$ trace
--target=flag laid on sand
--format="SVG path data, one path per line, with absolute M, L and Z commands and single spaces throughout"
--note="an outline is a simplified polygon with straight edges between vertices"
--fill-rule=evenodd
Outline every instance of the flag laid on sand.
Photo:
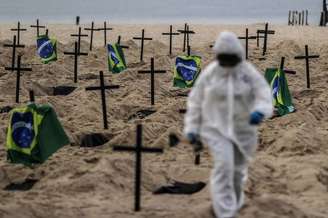
M 295 111 L 295 107 L 293 106 L 292 99 L 288 86 L 287 80 L 284 72 L 278 69 L 270 68 L 268 69 L 267 69 L 265 73 L 265 77 L 268 82 L 270 85 L 272 90 L 273 100 L 274 107 L 275 107 L 279 116 L 282 116 Z
M 8 160 L 13 163 L 21 163 L 26 165 L 30 165 L 36 163 L 42 163 L 48 159 L 52 154 L 65 145 L 70 143 L 68 138 L 59 121 L 53 108 L 49 105 L 42 105 L 30 104 L 26 106 L 13 109 L 10 113 L 10 119 L 8 127 L 6 146 Z
M 109 43 L 107 47 L 108 49 L 108 62 L 109 70 L 114 73 L 119 73 L 123 71 L 127 68 L 123 51 L 120 45 L 118 44 L 113 44 L 115 45 L 110 44 Z
M 201 57 L 194 55 L 190 56 L 177 56 L 176 61 L 174 69 L 174 75 L 173 86 L 176 87 L 184 88 L 188 88 L 192 87 L 198 76 L 201 70 L 200 63 L 201 65 Z
M 43 36 L 39 36 L 37 40 L 37 47 L 38 55 L 40 56 L 42 63 L 47 64 L 53 61 L 56 61 L 57 59 L 57 40 L 55 39 L 51 39 L 46 35 L 41 35 Z

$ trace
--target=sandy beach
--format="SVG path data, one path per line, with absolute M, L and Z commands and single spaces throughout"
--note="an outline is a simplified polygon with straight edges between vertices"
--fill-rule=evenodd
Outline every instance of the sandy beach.
M 27 47 L 19 50 L 24 66 L 31 66 L 33 71 L 24 73 L 21 78 L 21 105 L 29 101 L 28 89 L 34 89 L 37 103 L 50 103 L 54 108 L 71 141 L 71 145 L 66 146 L 56 153 L 44 164 L 30 168 L 20 165 L 12 165 L 6 161 L 6 153 L 4 149 L 9 113 L 0 113 L 0 218 L 60 217 L 117 218 L 143 217 L 148 218 L 212 218 L 209 184 L 200 192 L 190 196 L 184 195 L 152 195 L 153 190 L 174 180 L 189 182 L 203 181 L 208 184 L 212 161 L 207 149 L 202 155 L 200 167 L 194 165 L 191 145 L 183 144 L 171 149 L 168 144 L 168 136 L 171 131 L 181 134 L 183 126 L 183 115 L 178 112 L 185 107 L 186 97 L 178 95 L 189 91 L 172 87 L 173 67 L 176 56 L 182 54 L 183 36 L 174 37 L 173 56 L 168 55 L 168 38 L 160 34 L 169 31 L 169 25 L 110 25 L 114 30 L 108 33 L 108 42 L 116 42 L 118 36 L 122 35 L 122 44 L 130 46 L 125 52 L 128 68 L 125 72 L 115 75 L 108 72 L 107 61 L 107 52 L 103 45 L 103 32 L 96 32 L 94 36 L 94 50 L 89 52 L 89 38 L 83 38 L 82 51 L 90 54 L 80 57 L 78 84 L 73 84 L 73 58 L 63 55 L 63 51 L 73 51 L 74 39 L 69 35 L 77 32 L 77 26 L 47 24 L 50 36 L 58 40 L 58 61 L 44 66 L 36 54 L 35 38 L 36 32 L 23 22 L 21 26 L 29 29 L 22 34 L 21 42 Z M 263 73 L 267 67 L 279 67 L 281 56 L 286 57 L 285 67 L 297 71 L 296 75 L 287 75 L 289 86 L 297 112 L 286 116 L 267 120 L 260 127 L 258 154 L 251 164 L 246 190 L 247 201 L 239 216 L 244 218 L 328 218 L 328 104 L 327 100 L 328 46 L 328 28 L 310 26 L 296 27 L 270 24 L 269 28 L 276 31 L 275 35 L 270 35 L 266 60 L 260 60 L 262 49 L 256 46 L 256 39 L 250 42 L 250 61 Z M 135 141 L 135 129 L 137 123 L 142 123 L 144 128 L 144 145 L 150 147 L 160 147 L 165 149 L 164 154 L 144 154 L 143 159 L 142 196 L 142 212 L 133 213 L 134 158 L 132 154 L 111 151 L 113 145 L 133 145 Z M 220 25 L 190 24 L 191 29 L 197 33 L 191 37 L 191 52 L 201 56 L 203 69 L 212 59 L 214 55 L 209 47 L 221 31 L 226 30 L 232 31 L 240 36 L 244 36 L 246 26 L 253 36 L 257 29 L 264 29 L 264 23 L 248 25 Z M 11 64 L 11 49 L 3 48 L 3 44 L 11 42 L 13 33 L 8 30 L 17 24 L 1 24 L 0 32 L 0 107 L 15 106 L 15 75 L 3 68 Z M 100 92 L 86 92 L 85 87 L 99 84 L 98 74 L 100 70 L 104 71 L 106 84 L 120 85 L 120 89 L 107 91 L 107 104 L 109 120 L 109 130 L 103 130 Z M 149 75 L 137 74 L 138 70 L 149 69 L 151 56 L 155 58 L 155 69 L 167 70 L 166 74 L 156 75 L 156 105 L 151 108 L 149 92 Z M 309 45 L 310 54 L 320 54 L 320 59 L 311 60 L 311 89 L 306 89 L 305 61 L 293 59 L 298 55 L 303 55 L 305 44 Z M 101 133 L 109 141 L 102 146 L 91 148 L 80 148 L 81 138 L 90 133 Z M 39 180 L 32 189 L 24 192 L 13 192 L 2 190 L 10 183 L 23 181 L 28 178 Z M 153 40 L 145 43 L 144 63 L 139 63 L 140 43 L 131 39 L 135 36 L 139 37 L 144 27 L 147 38 L 152 36 Z M 49 88 L 61 85 L 77 86 L 76 90 L 68 96 L 52 96 Z M 157 110 L 149 116 L 141 117 L 139 112 L 143 110 Z M 173 30 L 182 29 L 184 24 L 175 24 Z M 99 29 L 102 24 L 95 24 Z

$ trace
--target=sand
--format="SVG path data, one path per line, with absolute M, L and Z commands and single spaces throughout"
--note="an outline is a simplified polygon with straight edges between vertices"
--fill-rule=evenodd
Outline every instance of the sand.
M 28 46 L 20 51 L 24 54 L 22 63 L 32 66 L 33 72 L 25 72 L 22 77 L 21 101 L 25 104 L 28 100 L 28 90 L 34 88 L 37 103 L 49 103 L 53 105 L 72 143 L 56 153 L 44 164 L 31 168 L 7 163 L 4 147 L 8 113 L 0 114 L 0 217 L 54 217 L 127 218 L 131 217 L 212 218 L 209 185 L 200 192 L 190 196 L 153 195 L 152 190 L 173 180 L 188 182 L 202 181 L 207 183 L 212 165 L 210 154 L 206 150 L 202 156 L 200 167 L 194 165 L 192 149 L 186 143 L 173 148 L 168 147 L 168 133 L 173 132 L 181 133 L 183 125 L 183 116 L 177 111 L 185 107 L 186 98 L 178 95 L 188 91 L 172 88 L 172 68 L 175 56 L 182 53 L 182 36 L 175 37 L 173 56 L 168 56 L 168 38 L 160 34 L 169 30 L 169 25 L 113 25 L 114 31 L 110 32 L 108 41 L 115 42 L 120 34 L 123 44 L 129 45 L 130 49 L 125 52 L 129 69 L 123 73 L 114 75 L 107 71 L 106 51 L 103 45 L 103 33 L 99 32 L 95 33 L 94 50 L 86 57 L 81 57 L 79 67 L 79 79 L 76 90 L 68 96 L 50 96 L 49 87 L 61 85 L 73 85 L 73 59 L 63 55 L 63 51 L 72 51 L 74 41 L 69 35 L 77 32 L 77 27 L 70 25 L 49 25 L 50 34 L 58 39 L 59 61 L 43 66 L 35 53 L 35 29 L 22 34 L 22 42 Z M 282 56 L 286 56 L 286 67 L 297 71 L 297 75 L 287 75 L 297 112 L 283 117 L 267 120 L 260 128 L 260 141 L 257 155 L 249 170 L 249 179 L 246 186 L 247 202 L 240 215 L 245 218 L 321 218 L 328 217 L 328 118 L 327 87 L 328 55 L 327 29 L 318 27 L 303 27 L 269 26 L 276 31 L 276 35 L 270 36 L 267 59 L 260 62 L 261 49 L 256 47 L 256 41 L 250 43 L 250 59 L 261 72 L 268 67 L 278 67 Z M 143 159 L 142 196 L 142 212 L 133 213 L 134 156 L 132 154 L 112 152 L 112 145 L 133 145 L 135 140 L 135 129 L 137 123 L 142 123 L 144 128 L 144 146 L 165 148 L 164 154 L 144 154 Z M 0 107 L 15 106 L 15 76 L 3 68 L 10 65 L 11 51 L 2 47 L 3 43 L 12 39 L 12 33 L 8 31 L 13 25 L 0 25 Z M 230 30 L 244 36 L 245 25 L 190 25 L 198 33 L 191 37 L 192 52 L 201 55 L 203 59 L 203 67 L 211 61 L 213 55 L 209 47 L 221 30 Z M 120 85 L 120 89 L 106 92 L 108 101 L 109 129 L 103 130 L 100 92 L 86 92 L 85 87 L 99 84 L 98 77 L 100 69 L 105 72 L 106 83 Z M 155 69 L 167 70 L 166 74 L 156 75 L 156 105 L 151 108 L 149 94 L 149 76 L 137 74 L 137 70 L 148 69 L 151 57 L 155 58 Z M 321 59 L 311 61 L 311 89 L 306 89 L 304 61 L 294 60 L 294 56 L 304 54 L 304 44 L 309 44 L 310 53 L 321 54 Z M 79 148 L 81 137 L 90 133 L 100 133 L 110 141 L 102 146 L 92 148 Z M 3 190 L 8 184 L 23 181 L 28 178 L 39 180 L 31 190 L 23 192 L 12 192 Z M 139 43 L 130 39 L 135 36 L 140 36 L 142 27 L 146 29 L 146 36 L 155 38 L 150 42 L 146 42 L 145 48 L 144 63 L 139 63 Z M 140 110 L 155 110 L 157 112 L 143 118 L 136 115 Z M 258 28 L 264 28 L 263 24 L 248 25 L 251 34 Z M 81 51 L 88 51 L 88 39 L 83 39 Z M 183 28 L 183 24 L 174 26 L 174 29 Z

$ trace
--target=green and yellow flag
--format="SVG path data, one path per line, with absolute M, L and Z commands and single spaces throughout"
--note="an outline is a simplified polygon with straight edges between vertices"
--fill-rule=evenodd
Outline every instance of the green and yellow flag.
M 56 61 L 57 59 L 57 40 L 55 39 L 51 39 L 46 35 L 42 35 L 38 37 L 37 42 L 37 47 L 38 55 L 40 56 L 42 63 L 47 64 L 53 61 Z
M 265 73 L 265 77 L 272 89 L 273 101 L 274 106 L 277 110 L 278 115 L 281 116 L 291 113 L 295 111 L 295 108 L 292 102 L 292 98 L 289 90 L 287 80 L 285 74 L 285 72 L 278 69 L 272 68 L 268 68 Z
M 109 70 L 114 73 L 119 73 L 123 71 L 127 68 L 123 51 L 120 45 L 116 43 L 117 44 L 111 45 L 113 44 L 108 44 L 107 49 L 108 47 L 108 62 Z
M 188 88 L 192 87 L 198 76 L 201 70 L 201 57 L 194 55 L 188 56 L 185 55 L 181 56 L 177 56 L 176 61 L 174 69 L 174 73 L 173 86 L 176 87 L 184 88 Z

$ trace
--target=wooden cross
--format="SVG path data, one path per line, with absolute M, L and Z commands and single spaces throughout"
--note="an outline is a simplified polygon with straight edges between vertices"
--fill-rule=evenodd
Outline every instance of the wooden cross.
M 308 90 L 310 87 L 310 71 L 309 60 L 312 59 L 316 59 L 320 57 L 319 55 L 309 55 L 309 52 L 308 45 L 305 45 L 305 55 L 303 56 L 296 56 L 295 59 L 305 59 L 306 65 L 306 72 L 307 86 Z
M 275 31 L 271 30 L 268 29 L 268 23 L 266 23 L 265 26 L 265 30 L 259 30 L 257 31 L 258 45 L 259 47 L 259 38 L 264 38 L 263 48 L 263 52 L 262 54 L 264 57 L 267 51 L 268 35 L 271 34 L 271 35 L 275 34 Z M 260 34 L 264 34 L 264 36 L 260 36 Z
M 183 33 L 184 35 L 183 48 L 183 52 L 185 52 L 187 47 L 189 46 L 190 42 L 189 38 L 189 34 L 195 34 L 195 32 L 191 30 L 189 30 L 189 25 L 186 23 L 185 22 L 184 30 L 178 30 L 179 33 Z
M 17 67 L 11 68 L 13 67 L 5 67 L 5 70 L 12 71 L 16 71 L 16 103 L 19 103 L 20 84 L 20 82 L 21 72 L 28 71 L 32 71 L 32 68 L 25 68 L 21 67 L 22 63 L 21 65 L 21 57 L 23 56 L 19 55 L 18 54 Z
M 20 45 L 20 32 L 27 31 L 27 29 L 22 29 L 21 26 L 20 22 L 18 22 L 17 27 L 16 29 L 11 29 L 11 31 L 17 31 L 17 45 Z
M 129 49 L 129 46 L 121 45 L 121 37 L 119 34 L 117 44 L 120 45 L 121 48 L 124 49 Z
M 172 46 L 173 36 L 177 35 L 181 35 L 178 33 L 173 32 L 172 24 L 171 26 L 170 24 L 170 32 L 166 33 L 162 33 L 162 35 L 170 36 L 169 37 L 169 53 L 171 56 L 172 52 Z
M 249 40 L 253 39 L 257 39 L 257 37 L 255 36 L 249 36 L 248 28 L 246 28 L 246 35 L 243 37 L 237 37 L 240 39 L 245 39 L 246 43 L 245 41 L 246 55 L 246 60 L 248 60 Z
M 34 91 L 33 90 L 29 90 L 30 103 L 31 101 L 32 103 L 35 102 L 35 98 Z
M 39 23 L 39 19 L 36 20 L 36 25 L 32 25 L 29 27 L 34 28 L 36 28 L 37 32 L 37 37 L 41 36 L 40 35 L 40 29 L 42 28 L 43 29 L 47 27 L 43 26 L 40 26 Z
M 12 49 L 12 63 L 11 68 L 14 68 L 15 67 L 16 55 L 16 48 L 23 48 L 26 46 L 24 45 L 17 45 L 16 36 L 15 34 L 13 37 L 13 43 L 11 44 L 4 44 L 4 47 L 11 47 Z
M 154 62 L 154 58 L 151 58 L 151 67 L 150 71 L 141 70 L 143 71 L 138 71 L 138 73 L 143 74 L 150 74 L 151 78 L 150 79 L 151 98 L 151 105 L 154 105 L 155 103 L 155 73 L 166 73 L 166 71 L 164 70 L 155 70 Z
M 136 145 L 132 147 L 130 146 L 113 146 L 113 150 L 116 151 L 122 151 L 135 152 L 136 159 L 135 168 L 135 195 L 134 210 L 136 211 L 140 211 L 141 209 L 141 184 L 142 164 L 142 153 L 163 153 L 163 149 L 161 148 L 151 148 L 143 147 L 142 138 L 142 125 L 138 123 L 137 127 L 136 136 Z
M 146 38 L 145 35 L 145 31 L 146 30 L 142 29 L 142 36 L 140 37 L 133 37 L 134 40 L 141 40 L 141 47 L 140 60 L 142 63 L 143 59 L 144 45 L 144 41 L 147 40 L 149 41 L 153 39 L 151 38 Z
M 82 31 L 80 26 L 79 29 L 78 34 L 71 34 L 72 37 L 78 37 L 78 53 L 80 53 L 81 41 L 81 37 L 88 37 L 88 35 L 86 34 L 82 34 L 81 31 Z
M 113 28 L 107 28 L 107 23 L 105 20 L 104 25 L 104 27 L 102 28 L 98 28 L 99 31 L 104 31 L 104 45 L 106 48 L 107 44 L 107 30 L 113 30 Z
M 88 53 L 82 53 L 78 51 L 78 42 L 75 42 L 75 45 L 74 52 L 64 52 L 64 55 L 70 55 L 74 56 L 74 83 L 77 83 L 78 77 L 78 57 L 82 55 L 87 57 Z
M 99 29 L 95 29 L 94 26 L 94 22 L 92 22 L 91 27 L 92 28 L 85 28 L 83 29 L 91 32 L 90 35 L 90 51 L 92 51 L 93 45 L 93 41 L 94 31 L 99 31 Z
M 107 111 L 106 96 L 106 90 L 114 89 L 118 89 L 119 87 L 119 85 L 110 85 L 112 86 L 105 85 L 103 71 L 100 71 L 99 76 L 100 74 L 100 86 L 98 87 L 88 87 L 87 86 L 86 91 L 91 91 L 100 90 L 101 92 L 102 105 L 103 115 L 103 119 L 104 129 L 108 129 Z

